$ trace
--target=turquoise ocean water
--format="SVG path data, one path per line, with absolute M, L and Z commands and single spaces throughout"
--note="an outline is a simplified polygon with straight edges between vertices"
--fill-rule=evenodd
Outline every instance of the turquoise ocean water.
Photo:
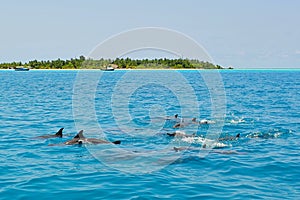
M 202 144 L 194 138 L 204 138 L 209 127 L 214 125 L 201 124 L 196 125 L 191 123 L 180 129 L 172 128 L 178 121 L 183 119 L 185 123 L 190 122 L 192 117 L 196 117 L 198 121 L 204 119 L 211 120 L 211 108 L 210 93 L 198 71 L 177 71 L 187 82 L 175 87 L 160 84 L 174 75 L 174 71 L 145 71 L 132 71 L 131 80 L 123 78 L 128 71 L 101 72 L 94 70 L 86 73 L 100 74 L 101 78 L 94 93 L 95 115 L 107 140 L 121 140 L 121 144 L 115 147 L 119 150 L 127 150 L 118 156 L 113 151 L 109 163 L 107 157 L 101 161 L 101 155 L 95 155 L 94 151 L 114 148 L 110 145 L 58 145 L 75 136 L 79 130 L 74 119 L 74 103 L 72 99 L 77 92 L 74 88 L 78 71 L 50 70 L 33 70 L 26 72 L 17 72 L 10 70 L 0 70 L 0 199 L 171 199 L 298 199 L 300 195 L 300 70 L 224 70 L 219 72 L 223 81 L 226 98 L 226 110 L 224 114 L 224 124 L 220 137 L 226 137 L 240 135 L 240 139 L 219 141 L 226 146 L 212 150 L 204 156 L 200 156 Z M 120 91 L 133 90 L 126 105 L 131 121 L 127 123 L 134 128 L 127 130 L 119 126 L 118 120 L 125 120 L 119 115 L 118 98 L 114 98 L 118 84 L 127 86 Z M 185 105 L 175 93 L 187 91 L 186 83 L 192 88 L 198 104 L 199 113 L 183 113 Z M 36 136 L 55 133 L 60 127 L 64 127 L 64 138 L 37 139 Z M 192 139 L 172 138 L 166 134 L 178 130 L 195 135 Z M 125 81 L 132 82 L 146 75 L 145 80 L 154 79 L 152 83 L 141 85 L 134 84 L 125 85 Z M 153 155 L 159 153 L 176 157 L 169 163 L 164 162 L 165 157 L 154 159 Z M 173 151 L 175 146 L 189 148 L 179 152 Z M 151 132 L 151 124 L 158 124 L 155 134 Z M 130 168 L 130 163 L 139 164 L 141 168 Z M 151 172 L 138 171 L 142 168 L 148 169 L 153 167 Z M 149 158 L 138 159 L 141 152 Z M 179 119 L 173 119 L 174 114 L 179 114 Z

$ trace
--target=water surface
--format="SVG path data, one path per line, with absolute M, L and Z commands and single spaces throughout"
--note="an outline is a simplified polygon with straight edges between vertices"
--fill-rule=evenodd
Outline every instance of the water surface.
M 126 173 L 96 159 L 85 146 L 48 146 L 59 144 L 73 137 L 78 131 L 74 122 L 72 106 L 73 87 L 76 79 L 77 71 L 51 70 L 32 70 L 28 72 L 18 72 L 7 70 L 0 70 L 0 185 L 1 199 L 51 199 L 55 198 L 86 199 L 197 199 L 201 198 L 216 199 L 230 198 L 235 199 L 251 198 L 260 199 L 297 199 L 300 195 L 300 159 L 299 155 L 300 109 L 300 70 L 228 70 L 220 71 L 226 94 L 226 114 L 221 136 L 234 136 L 240 132 L 240 139 L 233 141 L 225 141 L 227 147 L 214 150 L 204 157 L 199 157 L 199 152 L 193 149 L 182 152 L 172 151 L 172 139 L 165 134 L 174 131 L 175 120 L 164 120 L 164 116 L 172 116 L 177 113 L 187 120 L 193 117 L 199 119 L 211 119 L 211 106 L 210 95 L 205 83 L 197 71 L 179 71 L 193 89 L 198 103 L 200 112 L 195 117 L 194 113 L 182 115 L 181 110 L 183 106 L 177 96 L 169 87 L 151 83 L 136 88 L 128 103 L 128 109 L 136 132 L 155 123 L 163 123 L 163 127 L 154 135 L 128 135 L 125 129 L 119 129 L 116 117 L 112 113 L 112 95 L 115 91 L 115 87 L 127 71 L 104 72 L 95 92 L 95 111 L 97 119 L 108 140 L 122 140 L 121 144 L 118 148 L 134 152 L 166 152 L 179 157 L 174 162 L 150 173 Z M 205 136 L 208 125 L 186 127 L 182 130 L 190 134 L 194 133 L 198 136 Z M 45 134 L 54 134 L 60 127 L 64 127 L 64 137 L 45 140 L 34 139 L 34 137 Z M 147 79 L 157 77 L 157 73 L 163 74 L 167 80 L 173 73 L 168 71 L 148 71 Z M 175 141 L 177 145 L 188 145 L 193 148 L 201 148 L 201 144 L 187 144 L 181 141 Z M 162 107 L 165 115 L 152 118 Z M 125 164 L 130 158 L 120 160 L 120 165 Z M 186 89 L 183 83 L 183 87 L 177 87 L 179 92 Z M 141 72 L 136 71 L 134 76 L 139 77 Z M 103 73 L 97 70 L 90 73 Z

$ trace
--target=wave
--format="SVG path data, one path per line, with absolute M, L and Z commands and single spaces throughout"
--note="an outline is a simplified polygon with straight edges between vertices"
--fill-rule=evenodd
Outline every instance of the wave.
M 278 128 L 274 128 L 267 131 L 258 132 L 250 133 L 245 136 L 247 138 L 256 138 L 269 139 L 282 138 L 287 137 L 292 134 L 293 134 L 294 131 L 289 129 Z

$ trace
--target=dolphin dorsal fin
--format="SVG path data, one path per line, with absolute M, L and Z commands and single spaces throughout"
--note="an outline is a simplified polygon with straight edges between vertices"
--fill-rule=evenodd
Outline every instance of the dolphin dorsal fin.
M 239 132 L 236 136 L 236 138 L 239 138 L 240 137 L 240 133 Z
M 62 132 L 64 128 L 61 128 L 55 135 L 59 137 L 62 137 L 63 136 Z
M 83 130 L 79 131 L 79 133 L 73 138 L 82 138 L 80 139 L 85 138 L 83 135 Z

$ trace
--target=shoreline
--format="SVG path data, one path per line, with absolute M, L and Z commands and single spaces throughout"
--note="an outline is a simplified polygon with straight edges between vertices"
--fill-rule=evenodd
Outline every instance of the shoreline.
M 116 69 L 113 71 L 142 71 L 151 70 L 164 71 L 185 70 L 189 71 L 194 70 L 196 71 L 201 70 L 221 70 L 219 69 L 160 69 L 151 68 L 147 69 Z M 45 70 L 54 71 L 78 71 L 82 70 L 89 71 L 101 71 L 105 72 L 106 71 L 99 69 L 95 69 L 84 68 L 80 69 L 31 69 L 28 71 L 47 71 Z M 16 71 L 13 69 L 0 69 L 1 70 L 12 71 Z
M 225 69 L 163 69 L 150 68 L 146 69 L 116 69 L 113 71 L 144 71 L 148 70 L 167 71 L 268 71 L 275 70 L 279 71 L 290 70 L 296 70 L 294 71 L 300 70 L 300 68 L 247 68 L 249 69 L 245 68 Z M 82 70 L 89 71 L 103 71 L 100 69 L 95 69 L 84 68 L 80 69 L 31 69 L 28 71 L 47 71 L 45 70 L 54 71 L 78 71 Z M 16 71 L 13 69 L 0 69 L 0 70 L 7 71 Z

